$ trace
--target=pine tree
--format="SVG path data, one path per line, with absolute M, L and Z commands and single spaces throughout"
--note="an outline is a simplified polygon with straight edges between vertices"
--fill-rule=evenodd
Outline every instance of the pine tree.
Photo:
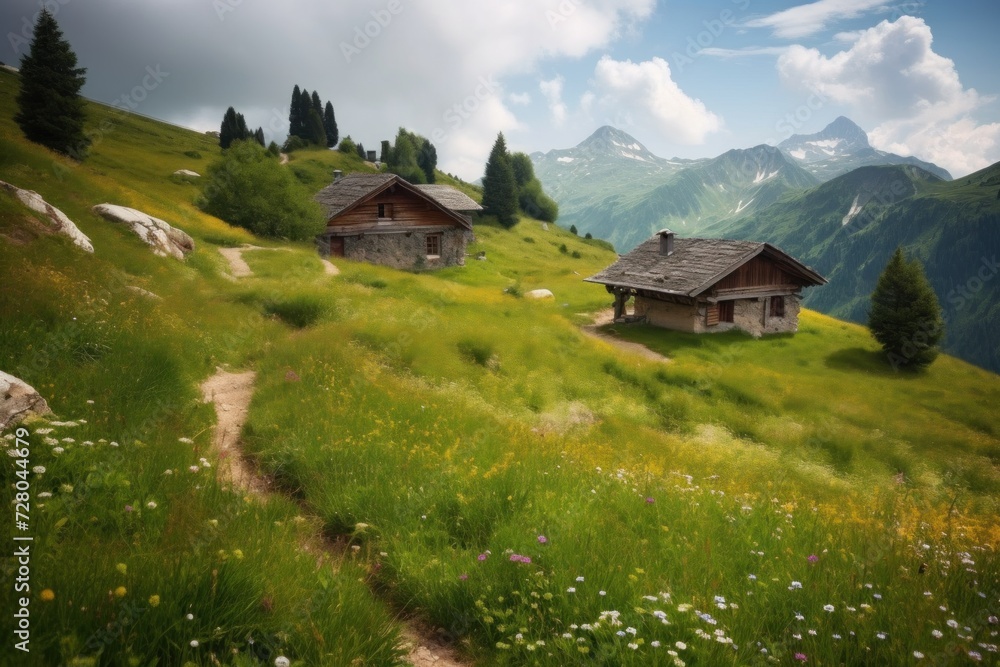
M 290 127 L 289 128 L 289 137 L 296 137 L 294 136 L 302 137 L 304 120 L 300 112 L 300 104 L 301 92 L 299 86 L 296 84 L 293 90 L 290 107 L 289 118 Z
M 310 108 L 307 116 L 306 129 L 306 140 L 316 145 L 325 146 L 327 143 L 327 139 L 323 124 L 322 119 L 314 108 Z
M 898 247 L 879 277 L 872 295 L 869 316 L 869 328 L 886 353 L 887 359 L 894 369 L 924 367 L 933 362 L 939 352 L 938 345 L 944 333 L 944 324 L 941 307 L 919 261 L 915 259 L 907 261 Z
M 574 235 L 578 235 L 578 231 L 575 225 L 571 225 L 570 229 L 568 230 Z
M 364 144 L 359 142 L 356 147 L 357 153 L 359 157 L 363 160 L 367 160 L 367 154 L 363 145 Z
M 224 116 L 220 129 L 220 145 L 223 150 L 228 149 L 233 142 L 252 138 L 258 140 L 256 134 L 251 132 L 247 126 L 244 116 L 236 112 L 233 107 L 229 107 Z M 262 128 L 259 130 L 261 142 L 263 138 Z
M 328 101 L 325 106 L 323 115 L 324 127 L 327 138 L 327 147 L 332 147 L 336 146 L 339 140 L 339 135 L 332 102 Z
M 254 137 L 259 144 L 263 147 L 266 147 L 267 145 L 263 131 L 262 127 L 258 127 L 258 128 L 254 134 Z
M 499 133 L 490 154 L 483 179 L 483 199 L 482 204 L 489 214 L 494 215 L 502 226 L 511 228 L 517 221 L 518 195 L 516 181 L 503 134 Z
M 308 125 L 309 117 L 309 113 L 312 108 L 311 96 L 307 90 L 303 89 L 300 94 L 298 106 L 300 116 L 302 120 L 301 132 L 298 136 L 309 142 L 309 137 L 310 133 Z
M 20 70 L 21 88 L 17 98 L 18 111 L 14 118 L 28 139 L 80 160 L 85 157 L 91 140 L 84 133 L 85 112 L 83 99 L 78 94 L 84 84 L 86 68 L 77 68 L 77 58 L 49 11 L 44 9 L 38 16 L 29 53 L 22 58 Z
M 319 96 L 317 91 L 313 91 L 311 98 L 311 107 L 317 111 L 321 118 L 323 117 L 324 110 L 322 102 Z
M 434 171 L 437 163 L 437 156 L 436 149 L 432 143 L 424 138 L 416 157 L 417 164 L 423 172 L 427 183 L 433 184 L 435 181 L 435 175 Z
M 381 143 L 380 162 L 384 164 L 389 164 L 391 157 L 391 143 L 387 140 L 382 140 Z

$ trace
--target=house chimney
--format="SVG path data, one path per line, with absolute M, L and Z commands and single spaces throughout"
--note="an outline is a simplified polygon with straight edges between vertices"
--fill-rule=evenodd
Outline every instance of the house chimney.
M 335 182 L 339 181 L 342 176 L 342 172 L 340 169 L 336 169 L 333 173 L 334 177 L 334 182 Z
M 668 256 L 674 252 L 674 232 L 667 229 L 664 229 L 657 233 L 660 238 L 659 249 L 660 255 Z

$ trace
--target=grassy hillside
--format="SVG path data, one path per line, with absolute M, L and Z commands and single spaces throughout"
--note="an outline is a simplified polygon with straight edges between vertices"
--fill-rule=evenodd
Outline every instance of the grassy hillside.
M 201 213 L 191 204 L 198 188 L 170 179 L 175 168 L 199 168 L 219 154 L 208 138 L 143 119 L 118 116 L 88 161 L 77 166 L 23 140 L 12 122 L 15 78 L 0 72 L 0 179 L 36 190 L 69 215 L 94 240 L 95 255 L 83 254 L 4 194 L 0 200 L 0 367 L 38 387 L 64 425 L 30 422 L 31 496 L 31 651 L 24 664 L 270 665 L 283 654 L 295 665 L 395 664 L 400 616 L 412 616 L 438 629 L 476 664 L 872 664 L 907 664 L 917 652 L 941 663 L 992 659 L 999 590 L 1000 435 L 994 414 L 1000 395 L 998 376 L 945 356 L 921 376 L 887 373 L 864 329 L 807 311 L 798 335 L 756 340 L 734 333 L 701 338 L 634 326 L 616 332 L 671 356 L 669 364 L 646 360 L 588 336 L 578 327 L 610 302 L 602 288 L 581 281 L 613 260 L 613 253 L 552 226 L 524 219 L 513 230 L 478 225 L 467 265 L 423 275 L 339 260 L 340 276 L 328 276 L 308 244 L 244 254 L 255 276 L 228 280 L 218 248 L 246 241 L 273 246 Z M 266 503 L 217 483 L 209 444 L 213 410 L 198 400 L 197 385 L 219 366 L 259 371 L 244 437 L 246 449 L 282 494 Z M 103 201 L 132 205 L 181 226 L 198 244 L 185 263 L 154 257 L 140 241 L 88 211 Z M 291 156 L 304 181 L 318 188 L 340 155 L 308 151 Z M 325 538 L 344 544 L 343 554 L 320 561 L 301 545 Z M 533 301 L 517 296 L 538 286 L 552 289 L 556 299 Z M 18 479 L 10 458 L 2 471 L 7 489 Z M 139 286 L 163 298 L 153 301 L 125 287 Z M 91 105 L 92 121 L 114 112 Z
M 816 269 L 830 280 L 828 285 L 807 291 L 805 304 L 829 314 L 859 322 L 866 321 L 870 295 L 880 273 L 897 246 L 902 246 L 909 256 L 919 258 L 943 308 L 947 323 L 944 350 L 991 370 L 1000 370 L 1000 343 L 993 332 L 1000 323 L 1000 284 L 997 280 L 997 256 L 1000 245 L 1000 164 L 960 179 L 945 182 L 920 169 L 908 166 L 863 167 L 808 191 L 793 195 L 736 223 L 713 227 L 712 234 L 771 241 Z

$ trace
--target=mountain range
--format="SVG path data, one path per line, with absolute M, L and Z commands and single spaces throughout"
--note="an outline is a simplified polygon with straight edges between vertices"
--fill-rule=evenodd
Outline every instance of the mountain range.
M 532 154 L 537 176 L 560 205 L 560 224 L 613 242 L 620 253 L 631 249 L 661 228 L 670 228 L 682 235 L 749 239 L 772 242 L 829 278 L 829 284 L 807 291 L 805 305 L 825 313 L 863 323 L 878 275 L 897 246 L 920 260 L 944 310 L 948 326 L 943 348 L 954 355 L 1000 373 L 1000 340 L 992 333 L 1000 327 L 1000 266 L 1000 163 L 957 180 L 935 164 L 873 149 L 864 130 L 842 116 L 814 135 L 794 135 L 777 145 L 731 150 L 717 157 L 703 160 L 667 160 L 654 155 L 626 133 L 604 126 L 575 148 Z

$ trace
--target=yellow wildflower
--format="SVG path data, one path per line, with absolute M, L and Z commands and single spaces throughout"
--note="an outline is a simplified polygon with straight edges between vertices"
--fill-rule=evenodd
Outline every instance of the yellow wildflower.
M 41 591 L 40 595 L 40 599 L 47 602 L 54 600 L 55 596 L 54 592 L 48 588 Z
M 148 602 L 151 607 L 157 607 L 160 603 L 160 599 L 159 595 L 154 595 L 149 596 Z
M 127 594 L 127 590 L 125 586 L 120 586 L 115 589 L 114 594 L 116 597 L 121 598 Z

